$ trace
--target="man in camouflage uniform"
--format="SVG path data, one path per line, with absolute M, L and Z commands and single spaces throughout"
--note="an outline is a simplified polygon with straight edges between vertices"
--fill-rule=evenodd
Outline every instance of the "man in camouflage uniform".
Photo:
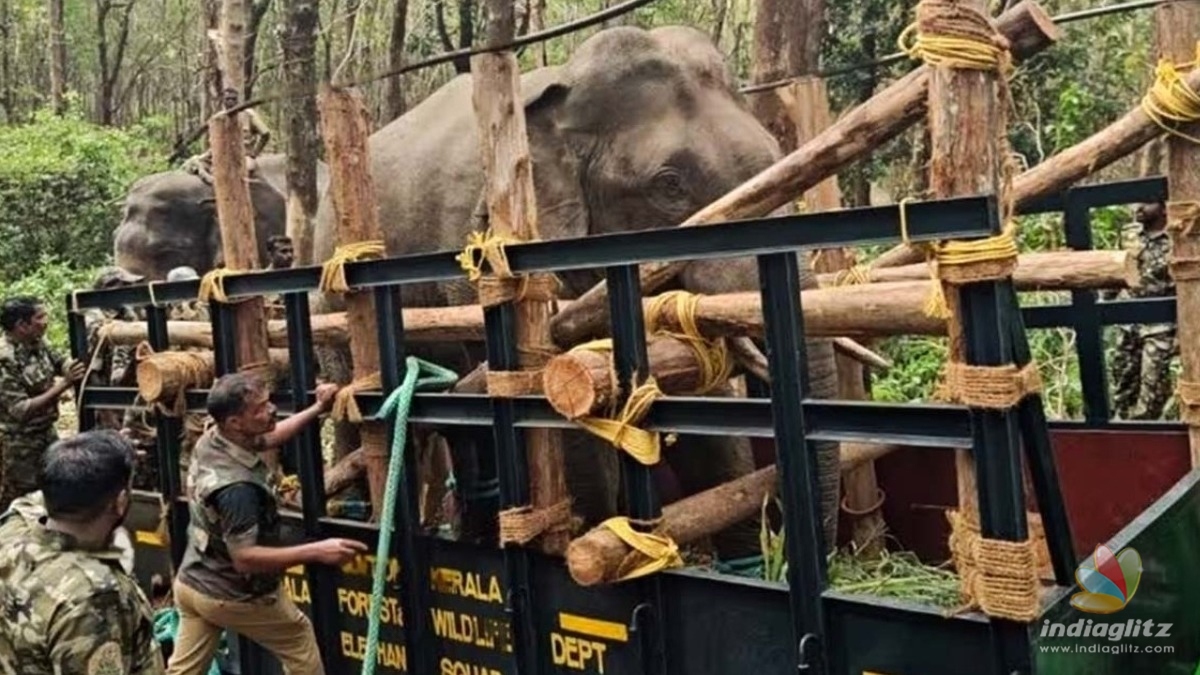
M 6 300 L 0 307 L 0 326 L 4 333 L 0 341 L 0 476 L 0 511 L 5 510 L 14 499 L 37 489 L 36 481 L 38 464 L 47 448 L 58 438 L 55 426 L 59 416 L 58 399 L 84 376 L 85 369 L 82 363 L 67 359 L 48 345 L 44 339 L 48 318 L 42 302 L 31 296 L 18 296 Z
M 330 406 L 338 387 L 324 384 L 316 388 L 317 403 L 277 424 L 267 385 L 253 373 L 233 373 L 217 379 L 210 391 L 207 408 L 216 425 L 205 432 L 197 443 L 187 482 L 190 520 L 187 547 L 174 586 L 174 598 L 181 622 L 167 672 L 173 675 L 201 675 L 214 654 L 223 628 L 238 632 L 274 653 L 288 675 L 323 675 L 324 670 L 311 623 L 281 588 L 282 573 L 290 566 L 313 563 L 340 565 L 369 549 L 360 542 L 334 538 L 293 546 L 281 546 L 281 528 L 275 487 L 261 453 L 282 446 Z
M 1126 419 L 1159 419 L 1171 395 L 1170 364 L 1178 349 L 1174 324 L 1121 325 L 1113 364 L 1115 385 L 1114 416 Z M 1174 285 L 1169 270 L 1171 244 L 1166 228 L 1165 204 L 1159 202 L 1138 205 L 1135 215 L 1142 228 L 1127 233 L 1124 244 L 1130 254 L 1136 257 L 1139 281 L 1138 287 L 1123 290 L 1118 297 L 1147 298 L 1170 296 L 1174 293 Z
M 164 672 L 162 654 L 155 638 L 151 606 L 135 581 L 121 565 L 125 554 L 113 538 L 131 506 L 132 447 L 112 430 L 103 430 L 79 434 L 55 443 L 45 454 L 41 467 L 43 491 L 18 499 L 0 519 L 0 672 L 24 675 L 159 675 Z

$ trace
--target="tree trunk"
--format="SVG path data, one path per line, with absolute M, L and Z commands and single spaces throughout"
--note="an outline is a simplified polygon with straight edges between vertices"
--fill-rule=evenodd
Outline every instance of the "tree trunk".
M 137 365 L 137 383 L 139 394 L 149 403 L 172 401 L 183 390 L 208 386 L 215 376 L 213 351 L 192 351 L 176 352 L 168 351 L 151 354 L 140 359 Z M 269 354 L 271 377 L 286 375 L 289 364 L 289 352 L 285 349 L 270 349 Z
M 205 23 L 205 46 L 203 50 L 203 84 L 202 119 L 207 119 L 221 107 L 221 85 L 219 30 L 220 20 L 220 0 L 202 0 L 202 7 Z
M 754 55 L 752 69 L 752 81 L 759 84 L 812 73 L 818 69 L 821 41 L 824 31 L 824 0 L 759 0 L 756 7 L 754 30 Z M 784 152 L 792 152 L 797 146 L 796 130 L 777 88 L 757 93 L 751 100 L 751 107 L 755 115 L 779 141 Z
M 1200 280 L 1189 274 L 1176 274 L 1177 336 L 1182 371 L 1179 376 L 1180 385 L 1200 382 Z M 1156 8 L 1156 27 L 1160 57 L 1180 64 L 1195 59 L 1196 42 L 1200 37 L 1200 6 L 1196 2 L 1163 4 Z M 1200 150 L 1191 140 L 1171 134 L 1166 140 L 1170 199 L 1175 203 L 1200 200 Z M 1200 231 L 1187 232 L 1197 221 L 1175 218 L 1173 210 L 1169 210 L 1168 215 L 1174 222 L 1167 223 L 1172 243 L 1171 259 L 1176 260 L 1196 260 L 1200 255 Z M 1181 417 L 1188 423 L 1192 467 L 1200 466 L 1200 419 L 1192 406 L 1181 400 Z M 1200 133 L 1200 122 L 1183 125 L 1178 131 L 1194 138 Z M 1189 80 L 1196 80 L 1197 71 L 1193 71 Z
M 61 116 L 66 112 L 66 56 L 64 16 L 63 0 L 49 0 L 50 56 L 51 95 L 55 114 Z
M 284 60 L 283 77 L 289 112 L 285 117 L 285 128 L 287 155 L 287 235 L 292 238 L 297 264 L 315 264 L 313 253 L 312 220 L 316 214 L 320 197 L 317 184 L 317 166 L 321 145 L 316 104 L 316 69 L 315 56 L 318 13 L 316 0 L 284 0 L 281 33 L 281 46 Z
M 243 100 L 249 100 L 252 96 L 253 88 L 258 76 L 257 69 L 256 49 L 263 20 L 271 5 L 272 0 L 252 0 L 245 39 L 244 52 L 243 79 L 244 85 L 242 92 Z
M 682 225 L 686 227 L 767 215 L 893 137 L 922 118 L 925 111 L 931 68 L 922 65 L 862 105 L 850 111 L 816 138 L 686 220 Z M 1014 58 L 1018 60 L 1046 48 L 1057 40 L 1059 31 L 1039 6 L 1027 0 L 995 20 L 997 27 L 1011 42 Z M 601 282 L 588 291 L 569 309 L 564 309 L 552 319 L 552 333 L 555 343 L 565 346 L 576 344 L 598 333 L 608 320 L 606 283 Z M 686 266 L 686 262 L 641 265 L 640 282 L 643 293 L 653 293 Z
M 393 71 L 404 66 L 405 56 L 404 46 L 407 33 L 408 0 L 395 0 L 393 18 L 389 40 L 388 63 L 388 70 Z M 386 123 L 399 117 L 404 113 L 406 107 L 404 91 L 405 79 L 403 75 L 390 77 L 387 81 L 386 108 L 386 118 L 380 123 Z

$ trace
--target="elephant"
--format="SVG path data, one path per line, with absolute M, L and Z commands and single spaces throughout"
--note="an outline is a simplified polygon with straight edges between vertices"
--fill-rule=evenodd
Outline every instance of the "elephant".
M 122 219 L 114 232 L 114 256 L 116 265 L 145 276 L 149 281 L 164 280 L 171 269 L 186 265 L 203 274 L 222 263 L 222 242 L 213 187 L 196 175 L 182 170 L 170 170 L 142 177 L 133 183 L 126 196 Z M 267 242 L 270 236 L 284 234 L 286 230 L 286 155 L 272 154 L 257 158 L 257 169 L 249 182 L 250 196 L 255 212 L 256 234 L 261 268 L 267 265 Z M 319 195 L 328 183 L 328 171 L 323 163 L 319 163 L 317 179 Z
M 526 118 L 540 240 L 550 240 L 673 226 L 777 161 L 782 155 L 778 142 L 752 115 L 737 90 L 726 60 L 706 34 L 689 27 L 671 26 L 652 29 L 610 27 L 588 38 L 566 64 L 541 68 L 520 74 L 520 98 Z M 454 78 L 407 113 L 375 132 L 369 139 L 370 164 L 388 256 L 463 249 L 469 233 L 486 228 L 486 213 L 481 214 L 485 185 L 469 73 Z M 581 430 L 563 433 L 568 482 L 576 513 L 588 527 L 617 511 L 621 497 L 617 492 L 618 450 Z M 683 435 L 663 455 L 687 492 L 694 493 L 754 470 L 748 440 Z M 693 262 L 677 279 L 678 286 L 698 294 L 758 290 L 757 266 L 753 258 Z M 472 434 L 459 427 L 442 431 L 449 443 L 455 473 L 469 514 L 482 481 L 495 475 L 490 452 L 477 452 L 475 446 L 489 442 L 491 429 Z M 402 291 L 405 307 L 476 303 L 475 288 L 463 281 L 409 286 Z M 826 542 L 832 544 L 838 501 L 837 445 L 818 445 Z M 830 398 L 837 392 L 832 345 L 826 340 L 810 340 L 807 346 L 812 396 Z M 408 351 L 466 374 L 485 358 L 478 346 L 412 344 Z M 713 538 L 721 559 L 758 553 L 758 519 L 751 519 Z M 336 220 L 327 198 L 314 221 L 312 264 L 331 258 L 336 245 Z M 574 298 L 604 277 L 596 270 L 562 272 L 560 298 Z M 313 312 L 340 311 L 344 305 L 339 296 L 315 295 Z M 802 263 L 802 287 L 813 288 L 817 281 Z M 322 369 L 330 373 L 332 356 L 325 353 Z M 335 380 L 350 381 L 344 371 Z

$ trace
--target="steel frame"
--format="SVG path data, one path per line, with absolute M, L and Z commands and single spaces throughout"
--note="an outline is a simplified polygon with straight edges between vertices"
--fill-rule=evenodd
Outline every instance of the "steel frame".
M 771 397 L 734 400 L 672 397 L 657 402 L 645 426 L 656 431 L 775 438 L 778 454 L 789 558 L 787 588 L 720 576 L 720 586 L 787 593 L 791 665 L 809 673 L 849 673 L 863 661 L 853 646 L 869 639 L 896 652 L 874 652 L 878 670 L 913 662 L 904 642 L 941 636 L 972 647 L 927 672 L 979 672 L 979 649 L 988 649 L 989 673 L 1032 672 L 1031 636 L 1024 626 L 968 614 L 948 621 L 920 607 L 868 597 L 843 595 L 828 589 L 817 498 L 814 441 L 858 441 L 973 450 L 977 462 L 983 533 L 1010 540 L 1026 535 L 1016 434 L 1023 432 L 1059 583 L 1070 586 L 1074 561 L 1040 401 L 1036 396 L 1014 411 L 1001 413 L 951 405 L 901 405 L 812 399 L 808 388 L 797 250 L 900 241 L 900 207 L 885 206 L 720 224 L 700 228 L 656 230 L 508 247 L 509 264 L 517 274 L 603 267 L 608 281 L 615 360 L 623 392 L 635 374 L 647 372 L 637 265 L 651 261 L 757 256 L 772 380 Z M 1020 309 L 1011 282 L 966 285 L 961 292 L 969 363 L 983 365 L 1029 361 L 1024 328 L 1068 324 L 1092 334 L 1117 318 L 1166 316 L 1168 302 L 1099 303 L 1077 292 L 1069 315 L 1057 306 Z M 492 428 L 501 509 L 526 503 L 529 487 L 522 433 L 530 427 L 572 428 L 539 397 L 496 399 L 475 395 L 419 393 L 414 401 L 410 422 Z M 404 375 L 404 326 L 397 308 L 405 284 L 460 278 L 453 251 L 346 264 L 349 285 L 375 292 L 384 391 L 396 388 Z M 227 276 L 224 289 L 232 297 L 281 292 L 285 298 L 292 390 L 274 393 L 282 411 L 301 409 L 313 399 L 314 367 L 307 293 L 318 291 L 319 266 Z M 410 672 L 438 672 L 427 608 L 431 607 L 427 569 L 441 543 L 418 531 L 416 492 L 406 483 L 395 515 L 399 535 L 392 553 L 402 559 L 404 632 Z M 705 582 L 691 570 L 662 573 L 610 590 L 637 597 L 628 621 L 639 655 L 638 673 L 682 673 L 677 649 L 679 590 Z M 530 674 L 550 671 L 540 653 L 539 611 L 550 598 L 539 596 L 545 558 L 527 548 L 507 546 L 501 552 L 513 642 L 504 672 Z M 167 349 L 165 303 L 196 298 L 199 283 L 191 281 L 76 293 L 69 299 L 71 352 L 78 359 L 87 352 L 82 309 L 147 305 L 151 347 Z M 979 238 L 999 232 L 995 198 L 986 196 L 909 204 L 907 217 L 912 240 Z M 321 499 L 323 478 L 318 439 L 311 428 L 292 441 L 304 494 L 301 523 L 307 538 L 349 534 L 374 542 L 375 527 L 328 517 Z M 1052 211 L 1064 203 L 1072 246 L 1086 248 L 1087 207 L 1154 193 L 1157 183 L 1144 182 L 1105 188 L 1080 188 L 1025 211 Z M 305 569 L 312 596 L 312 617 L 325 655 L 338 652 L 334 571 L 312 564 Z M 504 370 L 516 364 L 513 306 L 507 304 L 485 310 L 488 361 Z M 648 468 L 624 457 L 622 476 L 632 518 L 653 518 L 661 509 Z M 176 471 L 163 469 L 160 489 L 171 510 L 172 556 L 178 565 L 186 535 L 187 516 Z M 233 311 L 228 304 L 212 303 L 217 374 L 235 370 Z M 84 391 L 79 419 L 81 430 L 94 426 L 96 409 L 133 406 L 136 389 L 95 387 Z M 157 442 L 160 467 L 178 467 L 180 420 L 160 415 Z M 1102 425 L 1102 383 L 1088 381 L 1089 419 Z M 261 672 L 262 656 L 243 642 L 243 673 Z M 370 392 L 357 397 L 364 414 L 375 415 L 384 395 Z M 1080 340 L 1080 358 L 1104 360 L 1096 340 Z M 205 390 L 187 392 L 188 410 L 203 411 Z M 416 476 L 415 453 L 407 452 L 406 476 Z

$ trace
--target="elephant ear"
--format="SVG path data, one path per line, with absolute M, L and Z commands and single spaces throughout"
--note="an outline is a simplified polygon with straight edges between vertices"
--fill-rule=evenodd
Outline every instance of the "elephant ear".
M 583 190 L 581 152 L 562 123 L 572 88 L 562 81 L 557 68 L 546 68 L 529 74 L 523 95 L 538 210 L 538 230 L 542 240 L 583 237 L 589 233 L 589 221 L 585 196 Z

